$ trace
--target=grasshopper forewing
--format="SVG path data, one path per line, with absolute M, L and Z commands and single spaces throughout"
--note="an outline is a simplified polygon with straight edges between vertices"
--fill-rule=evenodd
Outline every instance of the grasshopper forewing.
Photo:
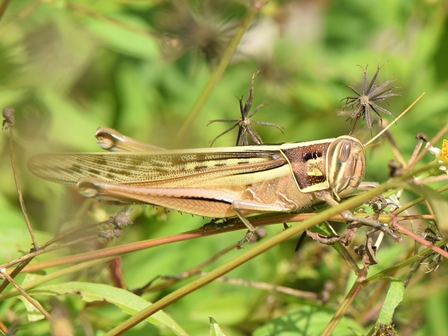
M 332 205 L 355 190 L 361 182 L 365 171 L 365 152 L 363 144 L 355 138 L 350 136 L 307 142 L 285 144 L 175 150 L 164 150 L 123 136 L 117 132 L 106 128 L 100 128 L 96 135 L 102 148 L 120 152 L 45 154 L 36 155 L 29 160 L 28 167 L 33 174 L 50 181 L 76 187 L 82 195 L 102 200 L 124 203 L 146 203 L 205 217 L 218 218 L 238 217 L 248 228 L 251 235 L 255 230 L 246 215 L 265 212 L 297 212 L 320 199 Z M 397 238 L 386 226 L 371 220 L 362 220 L 365 224 L 376 227 Z M 347 211 L 341 214 L 348 220 L 360 220 Z

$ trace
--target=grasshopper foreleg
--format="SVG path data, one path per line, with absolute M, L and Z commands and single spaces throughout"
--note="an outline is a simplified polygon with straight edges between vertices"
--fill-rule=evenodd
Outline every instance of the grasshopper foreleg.
M 349 210 L 345 210 L 340 213 L 346 220 L 351 222 L 358 221 L 358 222 L 384 232 L 386 234 L 393 238 L 395 241 L 400 242 L 401 238 L 391 230 L 391 228 L 374 219 L 355 217 Z M 328 191 L 319 191 L 321 192 L 316 192 L 316 196 L 320 199 L 324 201 L 331 206 L 335 206 L 339 204 L 330 194 Z

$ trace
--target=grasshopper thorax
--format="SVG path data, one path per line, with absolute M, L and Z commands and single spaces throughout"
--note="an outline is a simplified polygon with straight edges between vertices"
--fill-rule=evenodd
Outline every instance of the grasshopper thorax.
M 333 193 L 336 199 L 340 199 L 357 189 L 357 188 L 362 181 L 365 171 L 365 150 L 363 144 L 356 138 L 349 136 L 342 136 L 333 140 L 328 149 L 326 157 L 327 162 L 326 163 L 327 175 L 329 186 Z

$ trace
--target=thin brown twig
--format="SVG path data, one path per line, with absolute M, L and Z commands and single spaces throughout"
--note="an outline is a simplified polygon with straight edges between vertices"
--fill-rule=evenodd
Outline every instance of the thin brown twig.
M 15 162 L 13 140 L 13 128 L 15 121 L 14 113 L 16 113 L 12 107 L 6 107 L 3 111 L 3 116 L 5 119 L 3 122 L 3 129 L 9 129 L 10 134 L 9 139 L 9 148 L 11 164 L 12 169 L 15 183 L 19 198 L 20 204 L 27 228 L 33 244 L 34 249 L 37 250 L 39 249 L 30 221 L 27 214 L 25 203 L 23 197 L 16 167 Z
M 9 130 L 10 134 L 9 139 L 9 148 L 11 164 L 14 178 L 19 198 L 19 202 L 21 206 L 22 212 L 24 216 L 27 228 L 33 244 L 31 252 L 39 251 L 39 247 L 35 238 L 27 213 L 18 177 L 17 168 L 16 170 L 15 162 L 13 142 L 13 128 L 15 121 L 15 112 L 14 108 L 10 107 L 6 107 L 3 111 L 3 115 L 4 119 L 2 124 L 2 128 Z M 21 261 L 17 267 L 13 270 L 9 276 L 12 280 L 16 276 L 31 262 L 32 258 Z M 5 280 L 0 286 L 0 293 L 2 293 L 9 283 L 15 284 L 5 278 Z
M 66 276 L 70 274 L 77 274 L 82 271 L 101 263 L 106 263 L 115 257 L 109 257 L 111 258 L 97 259 L 93 259 L 89 261 L 83 263 L 79 263 L 72 266 L 65 267 L 55 271 L 34 279 L 28 282 L 22 284 L 22 289 L 26 290 L 30 290 L 38 286 L 49 282 L 56 279 Z M 12 290 L 0 295 L 0 300 L 3 301 L 10 298 L 15 297 L 18 293 L 14 290 Z
M 1 20 L 10 2 L 10 0 L 3 0 L 3 1 L 0 6 L 0 20 Z
M 176 276 L 161 276 L 161 278 L 166 281 L 156 286 L 149 287 L 153 281 L 152 281 L 138 290 L 141 292 L 145 292 L 149 291 L 153 292 L 162 290 L 180 281 L 188 278 L 194 275 L 200 274 L 202 269 L 225 254 L 231 251 L 235 251 L 236 244 L 231 244 L 231 245 L 223 249 L 209 258 L 203 262 L 184 272 Z M 136 293 L 136 291 L 133 292 Z
M 358 295 L 364 287 L 363 282 L 365 279 L 366 275 L 359 275 L 357 280 L 352 287 L 349 292 L 345 297 L 342 303 L 340 304 L 338 309 L 324 330 L 321 335 L 330 336 L 335 328 L 347 311 L 352 305 L 354 300 Z
M 31 256 L 31 258 L 27 258 L 26 260 L 21 261 L 17 267 L 10 273 L 10 277 L 13 278 L 14 278 L 31 262 L 32 258 Z M 2 293 L 10 282 L 5 279 L 5 280 L 0 286 L 0 293 Z M 7 268 L 9 266 L 3 265 L 1 266 Z M 33 250 L 32 248 L 31 253 Z M 14 265 L 16 263 L 15 261 Z
M 39 302 L 38 302 L 34 299 L 21 288 L 8 273 L 7 273 L 5 268 L 1 268 L 3 269 L 0 269 L 0 274 L 20 292 L 22 296 L 26 298 L 28 302 L 29 302 L 38 310 L 49 320 L 52 321 L 53 319 L 51 315 L 41 306 Z
M 429 149 L 426 145 L 423 150 L 418 154 L 414 161 L 410 164 L 408 166 L 405 170 L 410 171 L 415 165 L 418 162 L 428 153 Z M 448 134 L 448 125 L 447 123 L 433 138 L 429 143 L 433 145 L 439 141 L 447 132 Z
M 448 252 L 442 249 L 436 245 L 425 239 L 419 235 L 418 235 L 407 229 L 398 223 L 394 223 L 400 231 L 405 234 L 417 241 L 421 244 L 444 256 L 444 257 L 448 259 Z
M 224 73 L 225 70 L 228 66 L 243 36 L 256 16 L 267 1 L 265 0 L 258 0 L 256 1 L 252 1 L 252 5 L 247 11 L 241 22 L 239 27 L 233 38 L 224 51 L 220 61 L 214 71 L 206 86 L 192 107 L 187 118 L 173 141 L 173 145 L 175 146 L 179 145 L 184 138 L 199 114 L 203 106 L 208 99 L 211 93 Z
M 81 231 L 84 232 L 99 226 L 106 225 L 110 225 L 114 224 L 120 226 L 115 222 L 117 217 L 120 213 L 109 217 L 108 220 L 88 225 L 65 232 L 58 236 L 44 243 L 40 246 L 39 250 L 32 250 L 25 255 L 2 265 L 0 267 L 4 267 L 7 268 L 19 263 L 23 264 L 23 266 L 19 266 L 11 272 L 11 275 L 16 275 L 35 257 L 42 254 L 47 253 L 64 248 L 81 243 L 89 241 L 95 240 L 101 237 L 101 232 L 95 234 L 87 235 L 82 236 L 75 240 L 66 242 L 53 247 L 49 249 L 49 246 L 69 236 L 71 236 Z M 5 287 L 0 286 L 0 294 Z M 124 226 L 129 225 L 129 223 L 125 224 L 122 223 L 121 227 Z M 125 213 L 126 217 L 129 214 Z
M 0 266 L 7 268 L 15 264 L 25 262 L 29 262 L 35 257 L 42 254 L 47 253 L 54 251 L 74 245 L 79 243 L 88 241 L 98 239 L 98 235 L 97 234 L 88 236 L 79 239 L 61 244 L 56 246 L 38 250 L 39 251 L 33 251 L 21 257 Z M 50 264 L 50 265 L 46 267 L 55 266 Z M 12 275 L 15 270 L 10 274 Z M 88 258 L 84 260 L 89 260 Z M 94 252 L 89 252 L 92 253 Z M 0 292 L 1 294 L 1 289 Z
M 420 96 L 413 101 L 403 112 L 392 121 L 390 125 L 394 124 L 411 109 L 425 94 L 425 92 L 423 92 Z M 391 127 L 389 126 L 390 127 L 386 127 L 382 130 L 374 137 L 363 145 L 366 147 L 377 139 L 385 132 Z
M 419 203 L 424 201 L 424 197 L 420 197 L 410 202 L 405 205 L 401 206 L 400 208 L 395 211 L 395 215 L 397 215 L 402 212 L 406 210 Z M 446 185 L 444 186 L 439 188 L 435 190 L 437 193 L 441 193 L 448 190 L 448 185 Z M 418 215 L 421 216 L 426 216 L 424 215 Z M 422 217 L 423 219 L 426 217 Z
M 408 164 L 409 165 L 414 165 L 414 162 L 417 156 L 420 151 L 423 144 L 423 142 L 428 142 L 428 137 L 426 134 L 422 133 L 418 133 L 416 136 L 417 141 L 418 140 Z
M 439 182 L 448 180 L 448 175 L 444 174 L 445 175 L 440 175 L 426 178 L 421 180 L 418 180 L 414 181 L 414 184 L 419 185 L 431 183 Z
M 108 219 L 108 220 L 91 224 L 81 226 L 68 231 L 62 233 L 58 236 L 49 240 L 41 245 L 40 248 L 46 248 L 51 245 L 59 241 L 64 239 L 64 238 L 78 234 L 80 232 L 85 233 L 85 232 L 100 226 L 110 224 L 110 219 Z M 98 237 L 98 235 L 95 236 Z
M 221 234 L 232 231 L 244 229 L 244 224 L 235 222 L 227 227 L 206 231 L 202 228 L 165 237 L 157 238 L 121 245 L 69 256 L 55 260 L 40 262 L 26 267 L 23 272 L 32 272 L 46 268 L 87 261 L 95 258 L 99 258 L 115 256 L 170 243 L 188 240 L 212 235 Z M 276 216 L 258 216 L 252 222 L 256 227 L 264 225 L 270 225 L 285 222 L 300 222 L 313 217 L 315 213 L 307 214 L 283 214 Z M 57 246 L 52 249 L 48 249 L 32 253 L 33 257 L 37 255 L 72 245 L 80 241 Z M 8 267 L 32 256 L 24 256 L 1 266 Z M 433 216 L 415 215 L 411 218 L 428 219 L 433 219 Z M 328 218 L 332 220 L 343 220 L 342 215 L 335 215 Z M 380 221 L 391 221 L 390 216 L 380 216 Z M 402 216 L 394 218 L 397 220 L 407 220 L 409 216 Z M 356 216 L 369 216 L 371 215 L 361 213 Z
M 385 132 L 384 135 L 389 142 L 391 146 L 392 151 L 397 159 L 404 168 L 405 166 L 406 168 L 407 164 L 400 151 L 395 140 L 390 132 Z
M 225 277 L 220 277 L 214 280 L 227 283 L 232 284 L 237 286 L 248 287 L 270 291 L 275 292 L 306 299 L 317 300 L 319 294 L 311 292 L 298 290 L 291 288 L 283 286 L 274 285 L 262 282 L 243 280 L 245 279 L 240 279 Z

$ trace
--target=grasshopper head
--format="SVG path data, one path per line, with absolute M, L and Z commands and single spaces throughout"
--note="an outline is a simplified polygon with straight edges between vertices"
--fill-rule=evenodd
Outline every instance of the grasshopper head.
M 363 144 L 356 138 L 349 136 L 342 136 L 337 138 L 333 141 L 328 149 L 326 158 L 327 160 L 327 175 L 330 188 L 337 199 L 340 199 L 354 191 L 362 181 L 365 171 L 365 152 Z

